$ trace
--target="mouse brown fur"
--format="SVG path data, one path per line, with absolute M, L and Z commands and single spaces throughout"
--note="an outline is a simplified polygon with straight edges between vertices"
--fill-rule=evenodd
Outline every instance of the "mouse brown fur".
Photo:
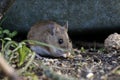
M 27 38 L 30 40 L 35 40 L 49 44 L 54 46 L 56 46 L 52 48 L 48 47 L 44 47 L 35 45 L 31 47 L 33 51 L 34 51 L 39 54 L 43 56 L 44 56 L 48 55 L 46 56 L 61 57 L 66 57 L 63 55 L 67 55 L 68 52 L 65 52 L 57 48 L 67 49 L 65 50 L 71 50 L 72 48 L 72 44 L 69 39 L 67 31 L 68 31 L 68 27 L 67 24 L 64 26 L 62 26 L 56 23 L 57 22 L 49 21 L 42 21 L 40 22 L 39 22 L 32 26 L 29 32 L 28 33 Z

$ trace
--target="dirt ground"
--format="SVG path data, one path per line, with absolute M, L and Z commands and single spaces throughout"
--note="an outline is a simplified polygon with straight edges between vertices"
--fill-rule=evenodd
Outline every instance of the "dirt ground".
M 100 45 L 104 45 L 102 44 L 98 44 L 99 46 L 95 48 L 96 47 L 90 48 L 86 48 L 86 49 L 82 47 L 78 49 L 74 49 L 74 54 L 71 55 L 74 57 L 63 59 L 59 59 L 45 58 L 41 58 L 36 61 L 39 61 L 40 59 L 40 63 L 41 62 L 45 65 L 49 67 L 49 69 L 52 69 L 55 74 L 56 74 L 67 77 L 67 79 L 60 79 L 49 76 L 45 76 L 45 73 L 44 73 L 40 71 L 36 71 L 36 74 L 40 74 L 40 77 L 38 77 L 42 80 L 114 80 L 112 79 L 116 80 L 120 80 L 120 56 L 119 58 L 120 54 L 119 51 L 115 50 L 109 51 L 105 50 L 103 46 Z M 93 44 L 95 43 L 91 43 L 89 44 Z M 43 72 L 43 70 L 41 67 L 40 70 L 41 68 Z M 75 44 L 78 45 L 78 44 L 79 43 Z M 45 77 L 42 77 L 43 76 Z

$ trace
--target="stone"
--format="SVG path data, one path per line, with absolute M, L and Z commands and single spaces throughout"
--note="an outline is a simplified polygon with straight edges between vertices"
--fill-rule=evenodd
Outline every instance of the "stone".
M 108 51 L 116 50 L 120 50 L 120 34 L 116 33 L 112 33 L 114 34 L 111 34 L 105 39 L 104 44 L 105 49 Z
M 12 30 L 17 30 L 21 33 L 27 33 L 31 26 L 37 22 L 41 20 L 50 20 L 55 21 L 60 24 L 63 25 L 68 21 L 69 25 L 69 33 L 72 35 L 78 36 L 87 34 L 91 34 L 92 36 L 97 34 L 101 35 L 102 34 L 108 34 L 108 31 L 114 32 L 114 31 L 118 30 L 118 29 L 120 25 L 120 4 L 119 6 L 120 0 L 16 0 L 14 4 L 12 6 L 7 12 L 5 16 L 6 17 L 7 17 L 3 24 L 4 28 L 8 28 Z

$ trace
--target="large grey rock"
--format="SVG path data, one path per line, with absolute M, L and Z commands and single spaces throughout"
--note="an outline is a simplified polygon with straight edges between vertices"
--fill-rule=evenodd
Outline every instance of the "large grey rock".
M 9 28 L 13 30 L 18 30 L 22 33 L 27 32 L 32 25 L 37 22 L 41 20 L 52 20 L 57 22 L 61 24 L 62 25 L 64 25 L 67 20 L 69 23 L 69 31 L 74 35 L 84 34 L 84 32 L 90 34 L 99 32 L 102 33 L 106 33 L 109 29 L 118 28 L 120 27 L 120 0 L 16 0 L 16 1 L 6 14 L 7 18 L 4 22 L 4 24 L 3 24 L 5 28 Z

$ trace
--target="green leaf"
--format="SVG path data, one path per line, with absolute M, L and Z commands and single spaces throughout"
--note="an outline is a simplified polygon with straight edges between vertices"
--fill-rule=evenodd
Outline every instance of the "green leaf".
M 85 48 L 83 47 L 82 46 L 80 50 L 82 50 L 80 51 L 84 53 L 85 52 Z
M 31 50 L 24 45 L 19 49 L 19 56 L 20 54 L 19 61 L 20 61 L 19 65 L 21 66 L 24 62 L 28 55 L 31 51 Z
M 17 31 L 13 31 L 10 35 L 11 39 L 12 38 L 17 35 Z
M 11 40 L 13 39 L 6 37 L 8 38 L 4 38 L 4 40 L 12 41 Z
M 0 35 L 3 33 L 0 29 Z
M 2 31 L 4 32 L 3 33 L 7 34 L 7 36 L 10 32 L 10 31 L 6 29 Z

